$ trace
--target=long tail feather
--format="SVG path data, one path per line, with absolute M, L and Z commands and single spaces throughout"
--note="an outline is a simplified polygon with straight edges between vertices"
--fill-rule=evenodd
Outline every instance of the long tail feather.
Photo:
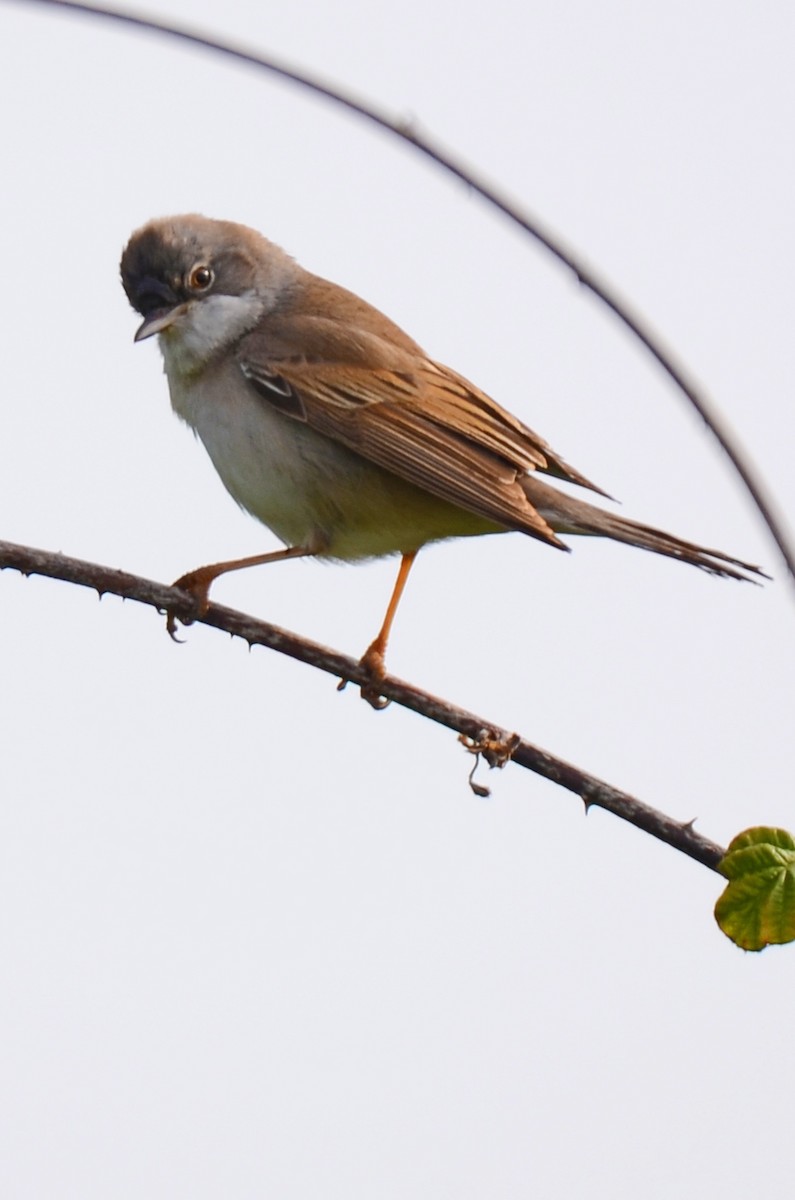
M 560 492 L 531 475 L 522 482 L 529 501 L 556 533 L 601 536 L 688 563 L 714 575 L 752 582 L 770 578 L 760 568 L 719 551 L 703 547 L 657 529 L 603 510 Z

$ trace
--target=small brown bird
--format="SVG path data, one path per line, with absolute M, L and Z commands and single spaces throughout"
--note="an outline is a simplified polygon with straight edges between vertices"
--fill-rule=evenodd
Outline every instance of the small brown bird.
M 559 491 L 538 476 L 550 476 L 605 494 L 553 451 L 546 442 L 463 377 L 430 359 L 420 347 L 383 314 L 347 290 L 301 269 L 285 252 L 251 228 L 194 214 L 154 220 L 133 234 L 120 261 L 123 286 L 132 306 L 144 317 L 135 341 L 159 334 L 173 409 L 199 434 L 223 483 L 237 502 L 276 533 L 286 549 L 199 568 L 175 582 L 195 595 L 199 612 L 207 608 L 210 584 L 224 572 L 283 559 L 313 556 L 346 562 L 400 553 L 400 569 L 383 625 L 362 660 L 376 684 L 384 675 L 384 654 L 392 621 L 412 563 L 426 542 L 516 530 L 565 550 L 558 534 L 598 535 L 684 561 L 713 574 L 738 579 L 767 576 L 757 567 L 603 510 Z

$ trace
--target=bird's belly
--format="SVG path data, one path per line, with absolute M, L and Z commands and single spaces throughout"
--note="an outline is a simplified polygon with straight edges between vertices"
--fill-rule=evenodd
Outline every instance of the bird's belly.
M 429 541 L 503 531 L 502 527 L 439 499 L 366 460 L 298 421 L 277 412 L 239 383 L 220 392 L 217 379 L 208 388 L 196 383 L 185 393 L 171 393 L 174 410 L 193 427 L 203 443 L 226 489 L 242 507 L 270 528 L 285 544 L 311 547 L 324 557 L 351 560 L 415 551 Z

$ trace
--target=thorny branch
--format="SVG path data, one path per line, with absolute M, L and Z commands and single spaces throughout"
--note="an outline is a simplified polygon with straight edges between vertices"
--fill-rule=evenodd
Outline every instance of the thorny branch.
M 756 475 L 702 391 L 642 317 L 555 234 L 471 168 L 420 131 L 416 123 L 391 116 L 340 88 L 282 62 L 199 32 L 135 14 L 72 0 L 37 0 L 52 7 L 110 21 L 174 39 L 270 73 L 311 92 L 407 142 L 502 213 L 551 253 L 638 338 L 705 422 L 737 472 L 781 552 L 791 577 L 795 580 L 795 553 Z M 384 697 L 456 731 L 467 748 L 498 767 L 510 761 L 535 772 L 580 796 L 586 804 L 602 807 L 715 870 L 725 851 L 718 845 L 694 832 L 691 823 L 680 823 L 513 734 L 502 731 L 480 717 L 389 676 L 381 688 Z M 0 541 L 0 568 L 14 568 L 25 574 L 40 574 L 123 597 L 161 609 L 190 614 L 191 600 L 181 591 L 131 574 L 45 551 Z M 355 660 L 234 610 L 212 604 L 201 622 L 293 657 L 343 679 L 367 684 Z
M 492 765 L 503 766 L 509 761 L 534 772 L 581 797 L 587 807 L 599 806 L 715 870 L 725 852 L 722 847 L 695 832 L 691 822 L 681 823 L 514 734 L 504 731 L 485 719 L 389 675 L 379 689 L 385 698 L 459 733 L 468 750 L 480 754 Z M 101 595 L 109 593 L 153 607 L 190 615 L 194 600 L 181 590 L 125 572 L 52 552 L 0 541 L 0 569 L 14 569 L 26 575 L 40 575 L 94 589 Z M 345 680 L 365 685 L 371 682 L 356 660 L 273 625 L 213 603 L 200 622 L 243 639 L 251 646 L 259 644 Z

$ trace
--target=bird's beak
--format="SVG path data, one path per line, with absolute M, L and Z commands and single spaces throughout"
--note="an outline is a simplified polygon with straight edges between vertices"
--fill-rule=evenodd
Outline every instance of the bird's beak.
M 158 309 L 147 315 L 135 334 L 133 342 L 137 343 L 163 331 L 170 327 L 176 320 L 185 314 L 188 308 L 188 303 L 183 303 L 167 309 Z

